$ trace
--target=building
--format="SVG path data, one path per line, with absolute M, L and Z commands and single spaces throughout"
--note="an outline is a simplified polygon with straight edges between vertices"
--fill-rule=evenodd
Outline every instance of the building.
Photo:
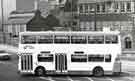
M 15 3 L 16 5 L 16 0 L 0 0 L 0 7 L 1 7 L 4 9 L 3 10 L 2 12 L 2 9 L 0 8 L 0 23 L 1 25 L 2 13 L 3 13 L 3 17 L 5 17 L 3 19 L 5 24 L 8 20 L 8 16 L 9 17 L 11 12 L 14 10 L 16 10 L 16 6 Z M 3 4 L 4 5 L 2 5 L 2 4 Z
M 34 17 L 35 13 L 35 11 L 33 10 L 26 11 L 20 10 L 19 11 L 15 11 L 11 12 L 8 22 L 4 24 L 5 39 L 5 42 L 8 44 L 17 44 L 18 42 L 19 32 L 23 32 L 26 31 L 27 23 Z
M 20 32 L 31 31 L 51 31 L 49 30 L 53 31 L 55 28 L 53 27 L 60 27 L 59 21 L 54 15 L 50 14 L 46 16 L 46 18 L 43 17 L 40 11 L 41 10 L 31 10 L 27 11 L 29 10 L 25 11 L 27 10 L 23 11 L 21 10 L 19 11 L 14 11 L 12 12 L 10 17 L 8 23 L 4 24 L 5 40 L 6 43 L 9 44 L 13 44 L 17 45 L 18 43 L 19 34 Z
M 77 26 L 78 28 L 75 29 L 82 31 L 102 31 L 104 27 L 109 27 L 112 31 L 119 30 L 121 33 L 121 35 L 122 49 L 124 53 L 133 52 L 135 49 L 135 16 L 135 1 L 133 0 L 78 0 L 77 5 L 77 13 L 73 14 L 78 18 L 76 18 Z
M 3 19 L 5 20 L 3 21 L 8 20 L 8 21 L 3 23 L 4 25 L 4 33 L 5 37 L 3 38 L 3 34 L 0 32 L 1 33 L 0 36 L 2 38 L 0 41 L 1 42 L 3 43 L 3 39 L 7 42 L 6 43 L 10 44 L 14 44 L 18 43 L 18 36 L 19 32 L 26 31 L 27 31 L 27 24 L 35 15 L 35 10 L 36 12 L 37 8 L 41 8 L 40 9 L 44 7 L 47 7 L 46 9 L 50 9 L 45 5 L 43 7 L 42 3 L 40 6 L 37 1 L 38 0 L 13 0 L 11 1 L 7 0 L 3 0 L 3 3 L 7 5 L 3 5 L 3 8 L 4 12 L 3 10 L 4 17 L 5 18 L 5 17 L 5 14 L 7 18 L 8 17 L 9 18 L 5 19 Z M 11 10 L 4 9 L 6 8 L 6 6 L 9 9 Z M 44 12 L 43 15 L 45 16 L 46 16 L 49 14 L 45 15 L 44 14 Z M 14 5 L 12 8 L 12 4 Z M 45 11 L 47 10 L 41 9 Z M 43 1 L 41 2 L 43 3 Z M 44 2 L 45 4 L 45 0 Z M 16 8 L 13 8 L 14 7 Z M 1 29 L 2 31 L 2 28 Z M 10 40 L 12 41 L 9 41 Z M 7 15 L 8 14 L 8 16 Z
M 5 41 L 3 40 L 4 39 L 3 36 L 4 34 L 3 34 L 3 25 L 1 25 L 8 22 L 8 18 L 10 16 L 10 14 L 14 10 L 16 9 L 16 5 L 15 4 L 16 4 L 16 0 L 0 0 L 0 6 L 1 8 L 0 8 L 0 37 L 1 39 L 0 39 L 0 43 L 3 43 Z M 3 39 L 2 38 L 3 38 Z

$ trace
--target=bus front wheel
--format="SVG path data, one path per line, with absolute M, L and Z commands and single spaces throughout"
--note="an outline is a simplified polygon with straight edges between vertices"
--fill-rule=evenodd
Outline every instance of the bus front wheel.
M 93 71 L 93 75 L 97 77 L 99 77 L 104 75 L 104 70 L 100 67 L 96 67 Z
M 45 69 L 42 67 L 38 67 L 37 69 L 36 67 L 35 74 L 37 76 L 41 76 L 45 75 Z

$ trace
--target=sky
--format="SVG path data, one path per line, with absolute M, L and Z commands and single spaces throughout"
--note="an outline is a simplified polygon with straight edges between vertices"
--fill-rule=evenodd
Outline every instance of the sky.
M 3 0 L 3 9 L 4 21 L 6 22 L 9 16 L 9 13 L 14 10 L 16 10 L 16 0 Z M 1 6 L 1 0 L 0 0 L 0 21 L 1 19 L 2 15 L 1 17 L 2 14 L 1 13 L 2 13 Z
M 16 6 L 17 10 L 32 10 L 34 7 L 34 1 L 36 0 L 16 0 L 16 4 L 17 2 Z
M 34 9 L 34 1 L 36 0 L 3 0 L 3 8 L 4 17 L 4 21 L 8 21 L 7 20 L 9 16 L 9 12 L 10 13 L 15 10 L 30 10 Z M 0 0 L 0 21 L 1 19 L 1 12 L 2 14 L 1 6 L 1 2 L 2 0 Z M 41 1 L 52 1 L 56 3 L 55 1 L 59 1 L 57 0 L 38 0 Z

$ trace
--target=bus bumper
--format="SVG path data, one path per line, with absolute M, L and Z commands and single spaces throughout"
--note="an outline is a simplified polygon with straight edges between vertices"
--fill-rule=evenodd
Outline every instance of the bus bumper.
M 34 74 L 34 72 L 32 71 L 21 71 L 19 69 L 17 73 L 22 75 L 29 74 Z

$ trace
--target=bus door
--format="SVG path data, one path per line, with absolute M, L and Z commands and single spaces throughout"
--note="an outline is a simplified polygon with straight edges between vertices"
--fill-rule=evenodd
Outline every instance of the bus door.
M 67 72 L 67 55 L 63 53 L 58 53 L 56 54 L 55 55 L 55 66 L 56 72 Z

